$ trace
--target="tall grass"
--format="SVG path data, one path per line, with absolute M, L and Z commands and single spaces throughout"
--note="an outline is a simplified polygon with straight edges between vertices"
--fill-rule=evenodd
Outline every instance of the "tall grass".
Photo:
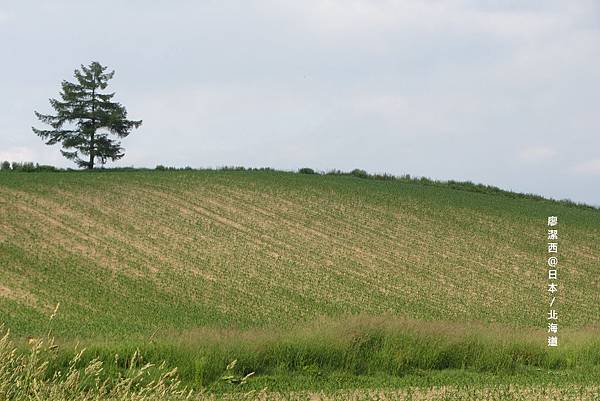
M 483 373 L 511 374 L 525 370 L 597 369 L 600 365 L 600 343 L 597 330 L 581 331 L 572 335 L 563 334 L 564 342 L 558 349 L 550 349 L 544 345 L 544 332 L 525 329 L 513 329 L 504 327 L 444 322 L 427 322 L 396 318 L 358 316 L 353 318 L 339 320 L 321 319 L 311 324 L 297 327 L 291 330 L 234 330 L 200 329 L 183 333 L 165 333 L 150 342 L 97 343 L 88 347 L 89 363 L 93 357 L 108 363 L 115 354 L 125 355 L 140 350 L 150 362 L 164 360 L 171 366 L 178 366 L 181 380 L 185 383 L 200 389 L 216 385 L 225 390 L 231 387 L 219 382 L 232 359 L 237 361 L 231 372 L 239 378 L 249 374 L 292 378 L 299 374 L 317 379 L 337 374 L 353 376 L 372 376 L 385 375 L 399 377 L 420 371 L 440 371 L 454 369 Z M 67 360 L 63 358 L 49 368 L 54 371 L 66 368 Z
M 58 344 L 51 338 L 51 330 L 44 339 L 29 339 L 27 345 L 18 346 L 11 339 L 9 331 L 0 326 L 0 400 L 20 401 L 29 400 L 97 400 L 217 400 L 290 399 L 299 400 L 386 399 L 393 400 L 416 399 L 479 399 L 499 396 L 503 399 L 526 399 L 535 395 L 551 395 L 566 400 L 571 395 L 592 399 L 595 389 L 590 386 L 597 382 L 600 363 L 600 343 L 596 331 L 581 332 L 562 348 L 549 350 L 527 332 L 513 332 L 502 338 L 497 335 L 498 327 L 366 317 L 362 316 L 344 320 L 322 320 L 289 332 L 200 330 L 144 342 L 90 345 L 86 348 L 68 343 Z M 351 379 L 339 388 L 360 387 L 361 377 L 394 376 L 448 370 L 467 373 L 479 372 L 480 376 L 475 386 L 463 385 L 437 388 L 430 385 L 428 390 L 408 388 L 376 392 L 388 396 L 373 399 L 375 392 L 367 390 L 287 393 L 258 391 L 257 386 L 245 386 L 257 377 L 275 377 L 277 381 L 292 382 L 298 376 L 321 383 L 328 378 L 343 377 Z M 486 382 L 489 373 L 510 378 L 512 373 L 534 368 L 569 373 L 574 369 L 590 371 L 588 380 L 566 379 L 550 390 L 534 380 L 522 387 L 506 386 Z M 197 389 L 196 395 L 190 391 L 191 386 Z
M 124 360 L 125 368 L 114 376 L 106 375 L 107 363 L 95 357 L 83 364 L 85 349 L 75 352 L 60 369 L 48 369 L 65 355 L 51 337 L 40 339 L 30 339 L 29 344 L 30 348 L 27 352 L 20 351 L 11 340 L 9 331 L 0 326 L 0 401 L 50 400 L 55 401 L 78 400 L 82 401 L 121 400 L 143 401 L 150 400 L 183 400 L 190 399 L 192 393 L 183 388 L 177 377 L 177 369 L 167 369 L 164 363 L 158 366 L 151 363 L 143 363 L 139 352 L 134 352 L 131 358 Z M 119 365 L 119 357 L 114 355 L 113 364 Z

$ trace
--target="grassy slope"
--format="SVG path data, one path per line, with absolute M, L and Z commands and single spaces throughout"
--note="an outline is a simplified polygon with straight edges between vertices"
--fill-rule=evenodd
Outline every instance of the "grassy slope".
M 0 174 L 0 318 L 18 336 L 41 335 L 49 328 L 48 317 L 58 301 L 62 309 L 51 325 L 63 343 L 59 353 L 49 359 L 49 373 L 68 369 L 72 348 L 64 346 L 80 337 L 91 348 L 81 361 L 83 368 L 94 356 L 105 362 L 105 374 L 113 378 L 127 366 L 113 365 L 116 355 L 132 355 L 138 347 L 148 359 L 179 367 L 184 383 L 199 388 L 209 385 L 216 392 L 235 389 L 218 380 L 231 360 L 238 359 L 235 375 L 257 374 L 245 388 L 280 390 L 330 389 L 354 387 L 395 388 L 409 385 L 521 383 L 596 383 L 600 378 L 600 346 L 598 335 L 600 211 L 551 202 L 469 192 L 405 182 L 367 180 L 344 176 L 316 176 L 269 172 L 178 172 L 34 173 Z M 560 303 L 561 347 L 551 352 L 544 345 L 547 306 L 545 252 L 546 217 L 551 214 L 560 218 Z M 322 314 L 334 318 L 314 320 Z
M 208 326 L 246 328 L 281 326 L 312 320 L 319 315 L 336 316 L 360 313 L 372 315 L 391 314 L 426 320 L 480 321 L 543 329 L 546 321 L 546 216 L 560 216 L 559 317 L 563 327 L 576 328 L 599 324 L 600 278 L 597 271 L 600 252 L 600 212 L 543 201 L 510 198 L 407 183 L 366 180 L 351 177 L 315 176 L 268 172 L 169 172 L 79 173 L 0 173 L 0 316 L 17 335 L 40 335 L 55 304 L 61 302 L 61 313 L 55 322 L 55 333 L 62 337 L 91 337 L 114 338 L 149 334 L 159 328 L 166 331 Z

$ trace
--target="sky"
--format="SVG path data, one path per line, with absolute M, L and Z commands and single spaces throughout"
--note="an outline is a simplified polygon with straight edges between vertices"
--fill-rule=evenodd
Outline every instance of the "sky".
M 116 92 L 115 99 L 125 105 L 131 119 L 143 119 L 143 125 L 122 141 L 126 157 L 111 166 L 153 167 L 157 165 L 204 167 L 236 166 L 267 167 L 288 170 L 309 167 L 320 170 L 361 168 L 373 173 L 408 174 L 443 180 L 468 180 L 512 190 L 600 205 L 600 1 L 385 0 L 290 0 L 116 1 L 14 1 L 0 0 L 0 160 L 29 161 L 71 168 L 75 166 L 60 155 L 60 146 L 48 146 L 31 131 L 31 127 L 44 128 L 33 112 L 52 113 L 48 99 L 57 97 L 63 80 L 73 81 L 73 70 L 96 60 L 116 71 L 108 89 Z

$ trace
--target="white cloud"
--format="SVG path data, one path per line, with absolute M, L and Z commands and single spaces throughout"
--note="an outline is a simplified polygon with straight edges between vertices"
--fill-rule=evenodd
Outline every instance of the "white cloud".
M 6 149 L 0 150 L 0 161 L 4 161 L 27 162 L 31 162 L 36 160 L 34 152 L 30 148 L 24 147 L 14 147 Z
M 600 158 L 595 160 L 591 160 L 586 162 L 580 163 L 574 166 L 573 171 L 578 174 L 587 175 L 600 175 Z
M 535 146 L 533 147 L 527 147 L 520 150 L 518 155 L 520 160 L 528 162 L 541 162 L 549 160 L 553 158 L 557 153 L 555 149 L 549 147 L 541 146 Z
M 302 2 L 278 2 L 274 7 L 283 15 L 292 15 L 303 22 L 307 28 L 314 32 L 348 41 L 349 36 L 372 35 L 386 32 L 411 31 L 438 34 L 442 32 L 465 34 L 490 34 L 505 37 L 517 37 L 521 39 L 552 32 L 559 26 L 568 26 L 576 15 L 569 15 L 552 13 L 545 9 L 510 8 L 491 10 L 481 7 L 477 4 L 471 6 L 460 0 L 436 1 L 396 0 L 307 0 Z M 569 14 L 577 14 L 576 8 Z
M 7 22 L 11 19 L 11 15 L 9 11 L 5 10 L 0 10 L 0 24 Z

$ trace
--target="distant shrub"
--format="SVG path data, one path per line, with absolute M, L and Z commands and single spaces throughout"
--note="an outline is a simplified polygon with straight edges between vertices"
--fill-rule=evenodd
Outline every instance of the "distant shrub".
M 370 177 L 376 180 L 396 180 L 397 178 L 393 175 L 385 173 L 383 174 L 374 174 Z
M 35 169 L 35 171 L 46 172 L 54 172 L 59 170 L 54 166 L 50 165 L 42 165 L 36 164 Z
M 32 172 L 36 170 L 36 166 L 31 162 L 12 162 L 12 170 L 14 171 L 27 172 Z
M 350 172 L 350 174 L 353 176 L 360 178 L 369 178 L 369 174 L 364 170 L 359 169 L 355 169 Z
M 155 168 L 156 171 L 172 171 L 181 170 L 181 168 L 172 167 L 172 166 L 157 165 Z
M 317 174 L 312 168 L 304 167 L 305 168 L 301 168 L 297 171 L 301 174 Z
M 59 172 L 64 170 L 51 165 L 40 165 L 39 163 L 27 162 L 14 162 L 10 163 L 7 161 L 5 161 L 0 164 L 0 170 L 6 171 L 25 172 Z

